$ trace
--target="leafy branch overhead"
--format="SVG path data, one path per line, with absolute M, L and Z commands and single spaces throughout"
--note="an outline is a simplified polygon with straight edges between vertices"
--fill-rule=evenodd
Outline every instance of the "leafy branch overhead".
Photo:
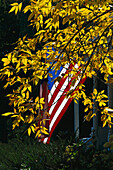
M 11 86 L 15 87 L 12 94 L 8 94 L 10 101 L 9 105 L 13 105 L 14 109 L 14 113 L 6 113 L 5 116 L 10 115 L 15 118 L 13 122 L 13 128 L 19 125 L 21 121 L 30 125 L 28 129 L 28 135 L 32 132 L 36 133 L 36 136 L 40 136 L 40 133 L 47 133 L 47 129 L 42 126 L 46 120 L 42 120 L 41 114 L 44 110 L 44 98 L 40 99 L 38 96 L 34 97 L 32 93 L 33 91 L 33 86 L 37 86 L 40 84 L 40 80 L 47 78 L 48 75 L 52 77 L 52 75 L 48 72 L 52 69 L 54 69 L 56 73 L 62 65 L 63 68 L 67 64 L 72 64 L 77 63 L 78 67 L 72 67 L 72 69 L 68 69 L 68 73 L 64 76 L 74 78 L 71 85 L 73 87 L 78 79 L 86 77 L 92 78 L 93 76 L 97 76 L 97 71 L 104 75 L 104 79 L 105 83 L 112 83 L 113 79 L 109 80 L 109 76 L 113 74 L 112 70 L 113 66 L 113 4 L 112 0 L 103 1 L 97 0 L 94 1 L 78 0 L 30 0 L 29 4 L 25 5 L 25 1 L 19 3 L 15 2 L 11 4 L 11 8 L 9 12 L 14 12 L 16 15 L 19 11 L 29 14 L 28 19 L 32 27 L 36 29 L 36 32 L 33 38 L 25 36 L 18 39 L 17 44 L 13 51 L 8 54 L 2 59 L 3 67 L 0 71 L 1 79 L 6 79 L 7 81 L 5 87 Z M 97 116 L 92 111 L 95 101 L 100 106 L 101 114 L 101 118 L 104 127 L 107 122 L 110 127 L 112 123 L 111 118 L 113 115 L 108 113 L 107 105 L 108 97 L 104 94 L 104 90 L 98 93 L 96 88 L 91 96 L 87 96 L 85 92 L 85 86 L 80 83 L 75 87 L 80 89 L 76 91 L 71 90 L 67 92 L 67 96 L 72 98 L 76 101 L 83 97 L 83 102 L 86 107 L 84 112 L 88 112 L 84 119 L 89 120 L 94 116 Z M 59 81 L 61 77 L 57 77 L 55 81 Z
M 15 3 L 11 4 L 12 7 L 9 12 L 10 13 L 14 11 L 15 11 L 15 16 L 20 10 L 21 12 L 22 5 L 22 1 L 19 5 L 16 1 Z

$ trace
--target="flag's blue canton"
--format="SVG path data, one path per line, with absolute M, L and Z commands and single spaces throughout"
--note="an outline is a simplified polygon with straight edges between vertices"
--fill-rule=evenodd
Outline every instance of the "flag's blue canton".
M 61 65 L 60 70 L 59 69 L 55 75 L 55 71 L 53 67 L 52 70 L 49 71 L 49 73 L 51 73 L 53 77 L 51 78 L 48 74 L 48 89 L 51 90 L 51 89 L 54 84 L 54 79 L 58 77 L 60 73 L 63 68 Z M 56 49 L 52 48 L 53 51 L 56 51 L 54 50 Z M 47 51 L 49 52 L 49 48 Z M 47 55 L 48 57 L 48 52 Z M 48 47 L 47 46 L 47 48 L 48 48 Z M 57 56 L 56 57 L 57 59 Z M 51 62 L 51 64 L 52 64 L 52 63 Z
M 53 75 L 52 79 L 49 75 L 48 78 L 48 87 L 50 91 L 54 83 L 54 79 L 58 77 L 62 69 L 62 68 L 61 66 L 60 71 L 59 69 L 55 75 L 55 70 L 50 70 L 49 73 L 50 73 Z

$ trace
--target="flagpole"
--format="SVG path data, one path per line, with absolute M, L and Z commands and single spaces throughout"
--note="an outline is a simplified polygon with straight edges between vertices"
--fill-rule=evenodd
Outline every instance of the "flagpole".
M 79 100 L 78 103 L 75 103 L 74 101 L 74 132 L 76 136 L 76 138 L 79 138 Z

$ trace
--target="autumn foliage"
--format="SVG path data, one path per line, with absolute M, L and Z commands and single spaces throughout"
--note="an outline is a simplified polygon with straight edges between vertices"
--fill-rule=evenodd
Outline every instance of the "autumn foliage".
M 32 96 L 32 86 L 39 86 L 41 80 L 47 78 L 48 75 L 52 77 L 52 76 L 49 72 L 52 68 L 57 72 L 62 65 L 63 68 L 67 64 L 72 64 L 77 63 L 78 67 L 76 69 L 73 65 L 72 69 L 68 69 L 68 73 L 65 77 L 74 78 L 71 85 L 73 87 L 77 81 L 87 77 L 91 78 L 95 76 L 96 77 L 98 72 L 104 75 L 104 81 L 107 85 L 110 81 L 108 76 L 113 75 L 112 69 L 113 69 L 113 20 L 113 4 L 112 0 L 103 1 L 97 0 L 93 1 L 83 0 L 32 0 L 23 8 L 22 6 L 24 2 L 19 3 L 15 2 L 12 4 L 9 13 L 13 11 L 16 15 L 19 12 L 29 13 L 28 20 L 31 26 L 37 30 L 33 38 L 25 36 L 18 39 L 17 44 L 13 51 L 9 53 L 2 59 L 3 67 L 0 71 L 1 79 L 6 79 L 7 81 L 4 87 L 5 89 L 9 86 L 15 87 L 12 93 L 7 95 L 9 97 L 10 103 L 8 103 L 14 107 L 14 112 L 5 113 L 4 116 L 10 115 L 11 117 L 15 118 L 13 122 L 13 129 L 21 123 L 21 122 L 29 124 L 28 132 L 29 136 L 33 131 L 39 138 L 41 132 L 46 133 L 47 129 L 42 125 L 41 116 L 41 110 L 43 110 L 44 98 L 39 98 L 38 93 L 36 97 Z M 89 121 L 94 116 L 96 116 L 97 112 L 93 113 L 94 102 L 98 103 L 101 110 L 101 118 L 104 127 L 107 123 L 111 128 L 111 118 L 113 117 L 113 113 L 108 113 L 108 108 L 106 105 L 108 101 L 108 97 L 103 90 L 100 92 L 95 88 L 91 96 L 87 96 L 85 92 L 85 85 L 79 83 L 77 87 L 75 87 L 80 89 L 76 91 L 72 88 L 67 93 L 67 97 L 72 97 L 76 103 L 81 97 L 86 108 L 83 112 L 86 112 L 85 119 Z M 39 128 L 37 126 L 38 122 L 40 122 Z M 60 77 L 55 80 L 59 81 Z M 47 120 L 43 120 L 44 123 Z

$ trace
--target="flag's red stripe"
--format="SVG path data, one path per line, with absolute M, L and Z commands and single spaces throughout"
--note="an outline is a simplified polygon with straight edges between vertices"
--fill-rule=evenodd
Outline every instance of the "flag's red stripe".
M 65 105 L 61 112 L 54 123 L 49 134 L 49 135 L 48 139 L 46 143 L 49 143 L 50 141 L 51 136 L 54 130 L 59 122 L 66 111 L 68 107 L 72 100 L 73 99 L 69 99 Z
M 69 98 L 63 109 L 62 108 L 61 112 L 54 123 L 49 133 L 49 136 L 46 143 L 49 144 L 52 134 L 57 125 L 66 111 L 68 107 L 72 100 L 73 99 Z M 87 79 L 85 78 L 81 80 L 80 83 L 85 83 L 83 82 Z M 44 140 L 44 138 L 40 140 L 43 142 Z M 78 88 L 74 91 L 76 91 L 80 88 Z M 74 93 L 74 92 L 73 91 L 73 93 Z M 50 125 L 50 122 L 49 123 Z
M 48 139 L 46 143 L 49 143 L 50 141 L 51 136 L 54 130 L 59 122 L 66 111 L 68 107 L 72 100 L 73 99 L 69 98 L 63 109 L 62 108 L 61 112 L 54 123 L 51 129 Z M 85 83 L 83 82 L 87 79 L 85 78 L 81 80 L 80 83 Z M 79 88 L 76 88 L 78 89 L 75 89 L 76 92 Z M 74 93 L 74 92 L 73 91 L 73 93 Z M 50 122 L 49 123 L 50 125 Z
M 66 111 L 68 107 L 72 100 L 70 97 L 67 102 L 61 111 L 61 113 L 59 113 L 59 115 L 55 121 L 50 131 L 50 133 L 46 143 L 49 144 L 51 137 L 52 134 L 57 125 Z M 84 82 L 86 78 L 82 79 L 79 83 L 84 83 Z M 42 141 L 43 142 L 45 138 L 44 138 L 40 140 Z M 78 89 L 75 89 L 76 92 L 79 88 L 76 88 Z M 68 85 L 68 89 L 70 86 L 71 85 Z M 51 122 L 50 120 L 49 125 Z M 70 83 L 71 83 L 71 82 L 70 81 Z M 73 91 L 73 93 L 74 93 L 74 92 Z M 56 111 L 57 111 L 57 110 L 56 109 Z M 54 113 L 54 115 L 55 115 L 55 114 Z M 51 118 L 50 119 L 51 121 Z
M 54 116 L 59 107 L 60 107 L 61 103 L 63 103 L 63 101 L 66 96 L 66 92 L 70 89 L 71 83 L 74 78 L 75 77 L 73 77 L 68 84 L 64 91 L 62 95 L 57 102 L 50 116 L 50 121 L 51 123 L 52 119 Z M 69 100 L 69 99 L 68 98 L 68 100 Z
M 54 107 L 53 111 L 52 111 L 53 113 L 51 113 L 50 121 L 53 117 L 54 116 L 54 112 L 56 112 L 57 108 L 59 107 L 60 103 L 62 103 L 62 102 L 65 96 L 67 95 L 65 93 L 70 89 L 71 83 L 73 79 L 76 78 L 74 77 L 70 81 L 64 90 L 64 92 L 62 93 L 62 96 L 64 96 L 63 98 L 61 97 L 59 98 L 59 100 L 55 102 L 57 102 L 56 106 Z M 51 99 L 53 99 L 48 104 L 49 109 L 51 108 L 52 104 L 54 104 L 55 97 L 57 96 L 58 92 L 59 92 L 61 87 L 60 86 L 63 85 L 64 81 L 63 81 L 64 79 L 62 78 L 59 84 L 59 87 L 55 90 L 55 92 L 54 92 L 54 97 L 52 96 Z M 77 73 L 78 74 L 80 73 L 80 71 Z M 72 65 L 71 65 L 72 66 Z M 71 68 L 72 68 L 72 67 Z

